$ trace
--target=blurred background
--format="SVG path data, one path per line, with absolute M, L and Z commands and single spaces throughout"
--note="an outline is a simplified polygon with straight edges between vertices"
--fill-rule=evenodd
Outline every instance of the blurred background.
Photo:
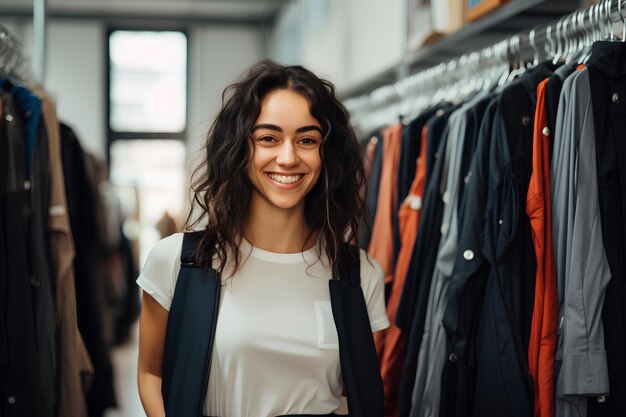
M 569 0 L 203 0 L 0 0 L 0 74 L 6 92 L 18 84 L 39 88 L 56 107 L 56 115 L 61 126 L 62 157 L 65 170 L 70 216 L 80 220 L 82 229 L 72 221 L 77 263 L 74 267 L 78 325 L 95 369 L 95 379 L 87 399 L 91 416 L 126 417 L 143 415 L 136 388 L 137 323 L 140 295 L 134 281 L 152 246 L 161 238 L 180 229 L 189 208 L 189 176 L 201 156 L 200 151 L 208 128 L 220 107 L 222 90 L 258 60 L 269 57 L 283 64 L 301 63 L 334 83 L 342 99 L 366 98 L 376 89 L 469 52 L 496 43 L 513 34 L 556 20 L 590 2 Z M 368 131 L 356 125 L 363 137 Z

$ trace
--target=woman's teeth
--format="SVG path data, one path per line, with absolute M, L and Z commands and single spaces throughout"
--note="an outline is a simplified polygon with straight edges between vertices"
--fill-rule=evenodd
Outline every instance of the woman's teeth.
M 300 180 L 303 176 L 302 174 L 296 175 L 284 176 L 286 175 L 271 174 L 271 173 L 267 175 L 272 179 L 278 182 L 285 184 L 289 184 L 294 183 Z

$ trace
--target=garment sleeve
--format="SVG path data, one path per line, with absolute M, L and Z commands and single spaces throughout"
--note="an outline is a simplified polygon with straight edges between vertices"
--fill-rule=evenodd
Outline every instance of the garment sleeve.
M 571 256 L 568 260 L 569 270 L 564 293 L 563 346 L 563 360 L 559 377 L 563 395 L 605 395 L 609 393 L 608 365 L 604 342 L 602 315 L 605 291 L 611 277 L 610 270 L 604 247 L 600 217 L 594 132 L 594 121 L 591 111 L 591 95 L 587 70 L 581 70 L 574 82 L 572 93 L 572 123 L 576 126 L 571 140 L 578 143 L 576 203 L 572 243 Z
M 140 288 L 155 299 L 163 308 L 169 311 L 173 297 L 174 291 L 180 268 L 180 258 L 183 234 L 177 233 L 159 241 L 151 250 L 148 256 L 141 273 L 136 281 Z
M 367 255 L 365 251 L 361 250 L 361 286 L 363 291 L 366 304 L 372 332 L 376 332 L 387 328 L 390 324 L 386 312 L 384 296 L 384 275 L 381 265 L 372 257 Z

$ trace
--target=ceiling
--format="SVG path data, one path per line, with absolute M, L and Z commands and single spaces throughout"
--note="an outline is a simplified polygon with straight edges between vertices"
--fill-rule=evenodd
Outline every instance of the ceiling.
M 261 23 L 273 18 L 281 6 L 287 0 L 47 0 L 47 17 L 52 18 L 95 19 L 131 19 L 199 21 L 231 23 Z M 17 0 L 0 0 L 0 18 L 4 16 L 21 17 L 31 17 L 33 10 L 33 1 Z

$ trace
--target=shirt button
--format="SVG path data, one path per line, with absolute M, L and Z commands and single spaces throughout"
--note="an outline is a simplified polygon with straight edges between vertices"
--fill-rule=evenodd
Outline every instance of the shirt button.
M 502 225 L 503 224 L 503 220 L 501 218 L 498 222 L 499 225 Z
M 413 210 L 419 210 L 421 207 L 421 199 L 419 196 L 415 196 L 411 198 L 410 203 L 410 208 Z
M 442 201 L 443 199 L 444 204 L 448 204 L 449 203 L 449 199 L 450 195 L 449 191 L 445 191 L 442 196 Z
M 472 260 L 474 257 L 474 252 L 471 250 L 465 250 L 463 254 L 464 259 L 470 261 L 468 260 Z
M 374 136 L 372 136 L 370 140 L 372 142 L 370 143 L 377 144 L 378 142 L 378 137 Z
M 438 111 L 437 109 L 436 115 L 440 117 L 441 116 L 445 113 L 443 109 L 439 109 Z
M 597 403 L 605 403 L 606 401 L 606 396 L 602 395 L 598 396 L 595 399 Z
M 15 404 L 16 400 L 14 396 L 9 396 L 7 400 L 7 402 L 11 405 Z
M 542 134 L 547 137 L 548 136 L 550 136 L 551 132 L 549 128 L 548 127 L 544 127 L 542 131 Z
M 458 359 L 457 355 L 453 352 L 449 355 L 448 359 L 450 362 L 455 363 L 456 363 Z
M 30 284 L 36 288 L 39 288 L 41 284 L 41 282 L 39 280 L 38 281 L 34 275 L 30 277 Z
M 442 235 L 447 235 L 449 228 L 449 224 L 445 223 L 443 224 L 442 225 L 440 231 Z
M 522 119 L 522 122 L 523 126 L 528 126 L 530 124 L 531 120 L 532 119 L 528 116 L 524 116 Z
M 32 185 L 30 181 L 29 180 L 25 180 L 24 183 L 24 190 L 28 191 L 29 190 L 30 190 Z
M 9 122 L 13 121 L 13 116 L 11 114 L 6 114 L 5 119 L 5 120 Z
M 618 93 L 614 93 L 612 96 L 612 101 L 616 104 L 620 103 L 619 102 L 619 95 Z

